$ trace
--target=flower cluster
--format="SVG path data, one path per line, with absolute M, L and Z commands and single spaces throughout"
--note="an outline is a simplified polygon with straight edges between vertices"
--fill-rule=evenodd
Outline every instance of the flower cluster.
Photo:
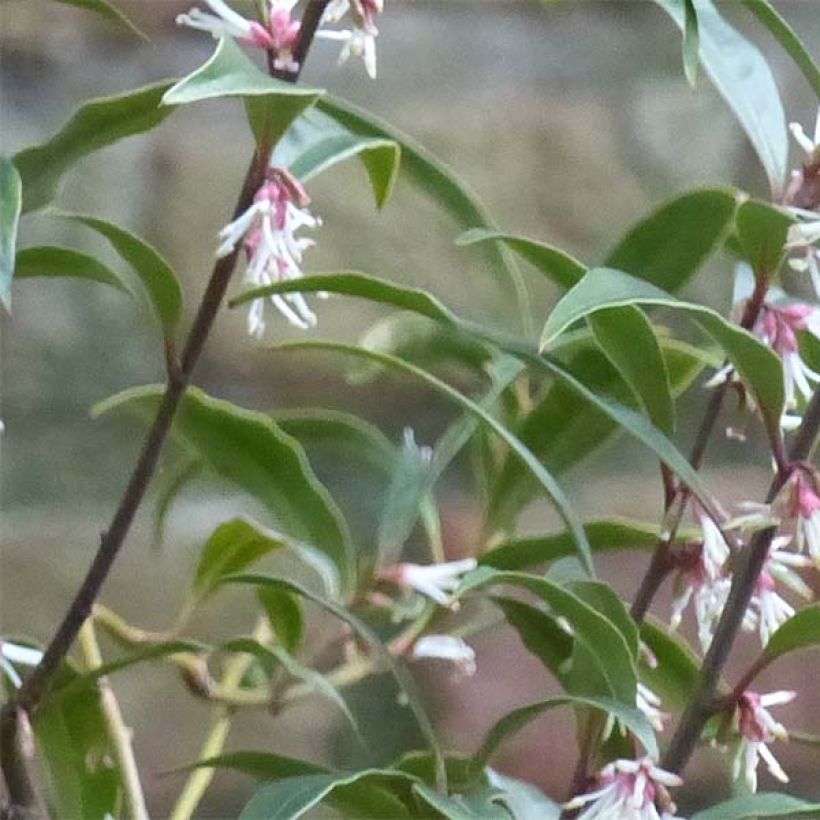
M 322 223 L 307 210 L 309 198 L 303 186 L 286 169 L 270 168 L 265 182 L 255 194 L 253 203 L 246 211 L 220 231 L 219 237 L 222 242 L 217 251 L 218 258 L 230 255 L 241 240 L 247 258 L 246 281 L 259 288 L 280 281 L 297 279 L 302 276 L 301 265 L 303 252 L 314 244 L 313 240 L 295 235 L 302 227 L 315 228 Z M 270 296 L 272 303 L 289 322 L 299 328 L 306 329 L 316 325 L 316 317 L 300 292 Z M 248 317 L 248 333 L 259 338 L 264 331 L 264 301 L 258 298 L 251 305 Z
M 375 18 L 383 12 L 383 0 L 331 0 L 322 19 L 323 28 L 317 31 L 317 37 L 342 42 L 342 48 L 338 61 L 340 65 L 347 61 L 351 55 L 362 58 L 366 71 L 371 78 L 375 79 L 377 74 L 376 41 L 378 30 L 375 24 Z M 338 23 L 349 12 L 352 20 L 353 28 L 339 29 L 325 28 L 324 26 Z

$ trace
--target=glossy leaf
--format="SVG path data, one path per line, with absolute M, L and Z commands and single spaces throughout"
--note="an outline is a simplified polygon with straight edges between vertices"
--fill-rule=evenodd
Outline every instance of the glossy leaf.
M 700 326 L 722 346 L 740 375 L 753 389 L 760 405 L 772 418 L 779 419 L 783 409 L 784 397 L 782 368 L 778 357 L 763 343 L 746 331 L 729 322 L 712 309 L 693 303 L 683 302 L 653 286 L 614 269 L 598 268 L 590 271 L 555 307 L 548 319 L 542 335 L 541 345 L 546 348 L 556 337 L 573 323 L 602 308 L 636 303 L 657 305 L 691 314 Z
M 87 254 L 67 248 L 48 246 L 39 246 L 21 250 L 17 254 L 15 266 L 15 279 L 20 279 L 37 277 L 56 278 L 76 278 L 105 284 L 122 291 L 129 291 L 118 276 L 109 268 Z
M 592 653 L 609 687 L 609 694 L 630 705 L 634 704 L 636 681 L 635 663 L 627 639 L 611 621 L 571 591 L 545 578 L 518 572 L 499 572 L 486 567 L 482 567 L 467 575 L 458 591 L 460 595 L 490 586 L 509 585 L 527 590 L 548 604 L 555 615 L 565 617 L 573 627 L 575 638 L 583 642 Z
M 683 0 L 684 6 L 684 26 L 682 42 L 682 51 L 684 72 L 687 80 L 692 88 L 696 86 L 698 64 L 700 59 L 700 51 L 697 14 L 694 4 L 694 0 Z
M 20 175 L 12 161 L 8 157 L 0 156 L 0 300 L 7 310 L 11 310 L 11 285 L 14 272 L 18 224 L 22 206 L 22 184 Z
M 290 171 L 299 178 L 306 181 L 338 163 L 357 156 L 361 159 L 369 178 L 378 208 L 384 207 L 391 194 L 399 171 L 401 152 L 399 144 L 392 140 L 380 138 L 362 137 L 350 134 L 330 137 L 312 146 L 298 157 L 290 166 Z
M 91 101 L 81 106 L 58 133 L 45 143 L 22 151 L 15 155 L 14 161 L 23 181 L 23 212 L 42 207 L 52 200 L 56 194 L 61 177 L 74 163 L 91 153 L 127 137 L 150 130 L 159 124 L 173 112 L 173 108 L 159 106 L 163 96 L 171 84 L 166 81 L 115 96 Z
M 125 28 L 142 39 L 147 40 L 147 36 L 115 5 L 105 0 L 52 0 L 52 2 L 56 2 L 67 5 L 83 8 L 96 13 L 105 18 Z
M 801 609 L 778 628 L 770 638 L 765 648 L 763 656 L 768 664 L 789 652 L 820 646 L 820 604 L 814 604 Z
M 40 760 L 44 771 L 47 793 L 57 816 L 98 820 L 119 815 L 122 795 L 118 772 L 114 769 L 106 721 L 97 687 L 81 686 L 65 697 L 46 698 L 33 716 L 33 726 Z M 72 668 L 65 664 L 59 671 L 53 684 L 57 690 L 71 686 L 80 675 Z
M 691 820 L 749 820 L 773 817 L 792 817 L 805 814 L 816 818 L 820 813 L 820 803 L 811 803 L 786 794 L 773 792 L 744 795 L 728 800 L 703 811 L 698 812 L 692 816 Z
M 774 198 L 779 198 L 785 181 L 788 158 L 788 140 L 784 113 L 778 89 L 767 61 L 757 47 L 747 40 L 721 17 L 712 0 L 693 0 L 698 22 L 701 62 L 706 72 L 733 112 L 750 140 L 766 172 Z M 678 0 L 656 0 L 683 32 L 686 25 L 683 4 Z
M 200 67 L 167 90 L 161 100 L 164 106 L 182 105 L 205 100 L 233 97 L 249 98 L 257 102 L 249 102 L 249 118 L 257 140 L 268 145 L 274 145 L 298 116 L 315 103 L 322 91 L 275 79 L 260 69 L 245 54 L 231 37 L 220 40 L 212 56 Z
M 345 522 L 327 491 L 315 476 L 300 445 L 280 429 L 270 417 L 211 397 L 192 387 L 187 390 L 176 415 L 172 434 L 183 447 L 220 477 L 232 482 L 257 499 L 273 514 L 282 533 L 299 542 L 301 546 L 329 560 L 345 591 L 352 585 L 352 551 Z M 114 409 L 125 410 L 147 421 L 153 418 L 160 404 L 165 389 L 157 385 L 123 391 L 98 405 L 92 410 L 96 416 Z
M 399 359 L 353 346 L 329 342 L 306 342 L 278 346 L 279 350 L 313 349 L 334 351 L 349 355 L 362 357 L 411 374 L 424 381 L 434 389 L 456 402 L 473 415 L 502 439 L 527 467 L 546 492 L 574 536 L 580 553 L 588 569 L 592 570 L 591 554 L 582 528 L 563 491 L 550 474 L 518 440 L 486 410 L 431 374 Z M 327 279 L 327 277 L 315 277 L 313 281 Z
M 728 230 L 735 212 L 737 202 L 735 192 L 719 189 L 705 189 L 689 192 L 668 201 L 631 228 L 605 260 L 604 264 L 608 267 L 625 271 L 636 277 L 647 281 L 667 291 L 675 292 L 687 283 L 709 255 L 720 243 Z
M 782 258 L 787 237 L 787 232 L 794 219 L 783 211 L 765 202 L 750 200 L 743 203 L 737 211 L 736 220 L 737 237 L 741 252 L 754 270 L 770 276 L 776 272 Z
M 623 601 L 611 587 L 603 582 L 583 581 L 572 582 L 568 585 L 569 589 L 612 623 L 624 637 L 633 657 L 637 659 L 639 644 L 638 628 Z
M 196 571 L 191 591 L 192 597 L 196 600 L 201 600 L 215 591 L 219 586 L 222 579 L 228 575 L 245 569 L 264 555 L 287 546 L 287 542 L 277 533 L 263 528 L 250 520 L 240 517 L 221 524 L 209 538 L 202 552 Z
M 175 272 L 164 258 L 149 244 L 135 235 L 107 221 L 94 217 L 57 211 L 54 215 L 79 223 L 95 231 L 107 239 L 123 260 L 128 263 L 143 283 L 153 308 L 165 333 L 170 336 L 174 334 L 182 309 L 182 291 Z
M 655 757 L 659 754 L 654 732 L 642 712 L 619 701 L 606 698 L 599 698 L 568 696 L 561 696 L 534 703 L 512 710 L 492 726 L 475 756 L 475 766 L 483 768 L 502 742 L 522 729 L 528 724 L 549 709 L 561 706 L 588 707 L 611 715 L 634 734 L 649 755 Z
M 811 55 L 794 30 L 768 0 L 741 0 L 742 4 L 752 12 L 761 24 L 767 28 L 793 60 L 811 86 L 818 98 L 820 98 L 820 70 Z
M 312 602 L 350 626 L 353 631 L 361 637 L 370 645 L 393 676 L 404 694 L 422 733 L 429 744 L 437 762 L 437 778 L 442 784 L 446 780 L 444 772 L 444 759 L 432 726 L 423 706 L 422 701 L 412 678 L 384 646 L 378 635 L 365 623 L 343 607 L 287 579 L 269 575 L 245 573 L 224 578 L 224 583 L 235 583 L 279 589 Z
M 258 597 L 276 637 L 287 651 L 293 653 L 300 647 L 303 638 L 305 625 L 300 606 L 295 596 L 283 590 L 273 587 L 260 587 L 257 591 Z

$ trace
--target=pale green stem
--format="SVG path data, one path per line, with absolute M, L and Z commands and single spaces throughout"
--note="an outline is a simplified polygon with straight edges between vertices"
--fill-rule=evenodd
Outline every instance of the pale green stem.
M 131 820 L 149 820 L 141 783 L 131 742 L 132 732 L 125 724 L 116 698 L 107 677 L 101 677 L 97 683 L 107 732 L 123 788 L 126 810 Z M 89 617 L 80 629 L 78 640 L 86 669 L 90 671 L 102 667 L 103 661 L 94 630 L 93 621 Z

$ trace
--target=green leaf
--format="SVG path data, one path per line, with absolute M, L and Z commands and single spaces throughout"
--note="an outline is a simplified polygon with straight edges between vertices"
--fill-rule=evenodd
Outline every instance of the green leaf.
M 820 645 L 820 604 L 814 604 L 800 609 L 796 614 L 780 626 L 769 639 L 763 654 L 765 660 L 768 664 L 787 653 Z
M 300 647 L 304 633 L 304 621 L 298 601 L 292 594 L 274 587 L 260 587 L 257 591 L 257 595 L 275 635 L 287 651 L 293 653 Z
M 62 277 L 83 279 L 108 285 L 124 292 L 129 292 L 123 282 L 112 270 L 89 255 L 67 248 L 48 246 L 39 246 L 21 250 L 17 254 L 15 266 L 15 278 L 48 277 L 53 278 Z
M 475 767 L 483 768 L 502 742 L 522 729 L 545 711 L 560 706 L 589 707 L 611 715 L 634 734 L 649 755 L 656 758 L 658 749 L 654 733 L 646 718 L 640 710 L 609 698 L 601 698 L 570 696 L 561 696 L 526 705 L 513 710 L 496 722 L 488 732 L 480 748 L 475 756 Z
M 378 635 L 365 623 L 346 609 L 287 579 L 269 575 L 245 573 L 224 578 L 223 583 L 235 583 L 277 588 L 310 601 L 347 624 L 372 647 L 386 667 L 391 673 L 404 694 L 422 733 L 429 744 L 437 763 L 437 779 L 440 784 L 445 784 L 444 759 L 431 723 L 424 709 L 420 695 L 412 678 L 384 646 Z
M 0 156 L 0 299 L 7 310 L 11 310 L 11 285 L 14 272 L 17 234 L 22 205 L 22 185 L 21 178 L 13 162 L 8 157 Z
M 201 654 L 210 648 L 204 644 L 186 640 L 172 640 L 139 649 L 127 655 L 105 663 L 87 672 L 78 675 L 62 686 L 55 685 L 52 691 L 54 697 L 69 698 L 75 695 L 83 688 L 92 685 L 101 678 L 142 663 L 164 659 L 172 655 L 187 653 Z
M 793 218 L 778 208 L 762 201 L 750 200 L 745 202 L 739 207 L 736 217 L 736 231 L 741 251 L 754 270 L 769 276 L 776 272 L 782 259 L 789 226 L 794 222 Z
M 518 440 L 486 410 L 431 374 L 406 362 L 387 355 L 349 345 L 330 342 L 299 342 L 277 346 L 276 350 L 293 350 L 310 349 L 334 351 L 348 355 L 363 357 L 379 363 L 411 374 L 424 381 L 433 388 L 459 404 L 500 437 L 523 462 L 546 492 L 575 538 L 580 553 L 588 570 L 592 572 L 591 554 L 582 528 L 563 491 L 551 475 Z M 312 277 L 300 281 L 318 285 L 318 281 L 325 281 L 330 277 Z
M 167 520 L 171 512 L 174 503 L 184 488 L 192 481 L 201 475 L 204 466 L 197 459 L 183 459 L 160 473 L 154 481 L 155 505 L 153 532 L 154 547 L 158 549 L 163 545 Z
M 625 639 L 633 657 L 637 660 L 639 645 L 639 639 L 638 628 L 624 603 L 614 590 L 605 583 L 588 581 L 576 581 L 569 585 L 570 590 L 614 624 Z
M 85 820 L 99 820 L 120 814 L 122 792 L 118 774 L 112 762 L 113 754 L 108 737 L 106 719 L 101 705 L 99 692 L 96 687 L 81 686 L 65 697 L 46 698 L 32 717 L 39 759 L 44 771 L 48 796 L 57 817 L 81 817 Z M 56 689 L 68 688 L 80 675 L 68 665 L 64 665 L 59 671 L 53 683 Z
M 106 0 L 52 0 L 52 2 L 57 2 L 65 5 L 69 5 L 87 9 L 125 28 L 142 39 L 147 41 L 149 38 L 119 9 L 114 5 Z
M 562 532 L 554 534 L 526 536 L 510 539 L 484 553 L 479 559 L 479 564 L 501 570 L 519 570 L 573 555 L 576 550 L 570 533 Z M 584 524 L 584 529 L 592 552 L 635 549 L 648 550 L 654 547 L 660 535 L 660 529 L 655 525 L 636 522 L 625 519 L 605 519 Z
M 369 178 L 378 208 L 384 207 L 391 194 L 399 171 L 401 153 L 400 146 L 395 141 L 381 138 L 363 137 L 351 134 L 344 134 L 329 137 L 313 145 L 290 164 L 290 171 L 299 178 L 306 181 L 338 163 L 357 156 L 361 159 Z
M 287 435 L 266 415 L 238 407 L 228 402 L 212 398 L 192 386 L 187 391 L 176 414 L 172 434 L 182 446 L 222 478 L 232 482 L 257 499 L 273 514 L 282 532 L 331 562 L 343 591 L 350 591 L 353 583 L 352 549 L 344 520 L 327 491 L 315 476 L 299 443 Z M 124 409 L 146 421 L 154 418 L 165 390 L 159 386 L 148 386 L 124 391 L 97 405 L 91 412 L 96 416 L 114 409 Z
M 246 568 L 264 555 L 287 546 L 287 542 L 279 534 L 264 529 L 254 522 L 240 517 L 221 524 L 208 539 L 200 557 L 191 591 L 192 598 L 200 600 L 215 592 L 223 578 Z
M 629 705 L 634 705 L 637 680 L 634 659 L 627 639 L 612 621 L 597 611 L 579 596 L 547 579 L 523 573 L 496 571 L 486 567 L 481 567 L 466 576 L 459 590 L 460 595 L 486 587 L 507 584 L 527 590 L 548 604 L 555 615 L 565 617 L 573 627 L 575 639 L 581 641 L 593 653 L 596 663 L 602 672 L 609 688 L 608 694 Z
M 688 82 L 692 88 L 696 87 L 698 65 L 700 58 L 700 52 L 698 26 L 697 14 L 692 0 L 683 0 L 685 20 L 682 43 L 682 52 L 684 73 Z
M 586 266 L 564 252 L 554 247 L 537 241 L 491 229 L 474 228 L 464 233 L 457 240 L 456 244 L 464 246 L 485 242 L 501 242 L 562 288 L 567 289 L 573 286 L 583 277 L 587 270 Z
M 267 646 L 252 637 L 236 637 L 224 643 L 223 648 L 233 652 L 250 654 L 258 658 L 271 660 L 281 665 L 291 677 L 304 683 L 313 691 L 335 705 L 342 713 L 349 722 L 358 735 L 358 726 L 343 697 L 336 687 L 324 676 L 315 670 L 302 664 L 286 650 L 277 646 Z
M 697 812 L 690 820 L 750 820 L 757 818 L 792 816 L 800 814 L 808 814 L 814 817 L 820 815 L 820 803 L 810 803 L 783 793 L 769 792 L 745 795 L 728 800 L 703 811 Z
M 168 263 L 153 247 L 137 236 L 109 222 L 91 216 L 55 211 L 53 215 L 82 224 L 105 237 L 123 260 L 129 264 L 138 276 L 143 284 L 166 336 L 172 336 L 178 324 L 182 308 L 182 291 L 175 272 Z
M 485 788 L 479 791 L 470 793 L 453 793 L 447 796 L 424 784 L 414 784 L 413 791 L 430 807 L 439 815 L 449 820 L 509 820 L 509 815 L 506 810 L 499 806 L 494 804 L 493 799 L 497 794 L 492 790 Z
M 120 95 L 91 101 L 81 106 L 61 130 L 48 141 L 38 146 L 26 149 L 15 155 L 14 161 L 23 181 L 23 212 L 43 207 L 55 197 L 61 176 L 76 162 L 91 153 L 129 136 L 149 131 L 173 113 L 173 108 L 159 106 L 163 95 L 171 85 L 166 81 Z
M 307 774 L 328 774 L 330 770 L 310 762 L 284 756 L 269 752 L 238 751 L 207 758 L 175 771 L 188 771 L 198 768 L 221 768 L 233 770 L 263 780 L 275 780 Z
M 705 189 L 686 193 L 663 204 L 655 211 L 632 227 L 606 259 L 604 264 L 608 267 L 625 271 L 636 277 L 647 281 L 667 291 L 675 292 L 687 283 L 709 255 L 720 243 L 727 232 L 734 216 L 737 201 L 735 192 L 719 189 Z
M 164 106 L 182 105 L 205 100 L 233 97 L 249 98 L 247 105 L 252 128 L 258 142 L 270 146 L 275 145 L 294 120 L 315 103 L 322 91 L 275 79 L 258 68 L 245 54 L 232 38 L 222 38 L 213 54 L 203 65 L 168 89 L 161 100 Z
M 664 704 L 676 709 L 682 709 L 688 702 L 696 687 L 700 671 L 700 663 L 682 640 L 648 618 L 641 626 L 641 637 L 654 657 L 656 664 L 642 662 L 640 670 L 641 680 L 662 698 Z
M 811 86 L 818 98 L 820 98 L 820 70 L 810 54 L 794 30 L 772 5 L 768 0 L 741 0 L 744 6 L 756 16 L 759 22 L 767 28 L 793 60 Z
M 530 783 L 504 775 L 488 768 L 487 775 L 491 785 L 502 792 L 497 799 L 506 806 L 515 820 L 559 820 L 562 812 L 562 807 Z
M 749 138 L 766 172 L 774 198 L 779 200 L 786 175 L 788 156 L 788 139 L 784 112 L 777 87 L 770 68 L 763 54 L 722 18 L 711 0 L 693 0 L 698 22 L 701 61 L 706 72 L 733 112 Z M 669 14 L 683 32 L 686 26 L 683 0 L 655 0 Z
M 294 820 L 324 801 L 339 802 L 339 792 L 344 791 L 348 811 L 352 808 L 355 813 L 346 815 L 365 818 L 384 817 L 403 817 L 409 814 L 403 803 L 388 790 L 393 780 L 404 784 L 409 780 L 406 774 L 388 770 L 367 770 L 351 774 L 342 773 L 310 774 L 275 781 L 267 784 L 254 794 L 239 816 L 240 820 Z
M 451 216 L 462 230 L 478 227 L 493 228 L 492 222 L 478 199 L 454 173 L 406 135 L 386 123 L 351 105 L 330 97 L 325 97 L 317 102 L 317 114 L 324 114 L 352 133 L 358 135 L 393 140 L 401 146 L 402 158 L 402 172 Z M 492 244 L 488 249 L 488 258 L 504 295 L 508 299 L 510 284 L 515 292 L 520 315 L 524 317 L 524 328 L 531 322 L 529 296 L 525 282 L 508 253 Z
M 752 388 L 761 407 L 773 419 L 779 419 L 783 409 L 784 399 L 782 367 L 778 358 L 768 347 L 751 334 L 726 320 L 712 309 L 692 303 L 683 302 L 653 286 L 614 269 L 600 268 L 591 270 L 583 280 L 566 294 L 549 316 L 543 332 L 541 344 L 545 347 L 573 323 L 602 308 L 636 303 L 658 305 L 692 314 L 699 325 L 717 342 L 722 346 L 740 375 Z

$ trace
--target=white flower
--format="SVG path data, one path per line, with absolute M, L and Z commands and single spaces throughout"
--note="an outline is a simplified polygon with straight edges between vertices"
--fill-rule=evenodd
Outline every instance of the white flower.
M 813 469 L 804 465 L 798 465 L 778 495 L 773 506 L 773 511 L 786 530 L 794 533 L 797 548 L 799 552 L 807 551 L 814 563 L 820 566 L 820 492 L 818 492 L 818 476 Z
M 302 276 L 301 265 L 303 252 L 315 243 L 310 239 L 297 237 L 296 232 L 304 227 L 314 228 L 322 224 L 304 206 L 310 201 L 303 187 L 291 174 L 283 169 L 271 168 L 267 182 L 259 189 L 250 208 L 220 231 L 219 238 L 223 241 L 216 253 L 219 258 L 230 255 L 242 239 L 248 260 L 245 279 L 259 288 L 280 281 L 297 279 Z M 273 304 L 290 323 L 304 330 L 316 325 L 316 317 L 301 294 L 295 292 L 270 297 Z M 261 298 L 252 303 L 248 317 L 248 333 L 259 338 L 264 331 L 264 304 Z
M 446 635 L 427 635 L 420 638 L 413 646 L 411 655 L 413 659 L 430 658 L 444 660 L 454 663 L 460 676 L 472 676 L 477 670 L 474 650 L 462 639 L 454 636 Z
M 328 29 L 318 31 L 315 36 L 326 39 L 339 41 L 343 43 L 338 60 L 339 67 L 343 64 L 352 56 L 361 57 L 368 75 L 374 80 L 377 75 L 376 38 L 378 34 L 377 30 L 367 31 L 359 29 L 350 29 L 332 30 Z
M 820 108 L 818 111 L 813 138 L 810 138 L 804 131 L 801 124 L 795 122 L 789 123 L 789 128 L 795 140 L 807 155 L 810 161 L 816 159 L 816 155 L 820 147 Z
M 674 807 L 666 787 L 676 787 L 682 785 L 682 779 L 677 775 L 657 767 L 649 757 L 637 761 L 620 759 L 609 764 L 595 777 L 600 787 L 592 791 L 575 797 L 562 807 L 568 811 L 585 807 L 575 820 L 673 820 Z M 656 802 L 661 802 L 661 812 L 657 808 Z
M 430 565 L 422 565 L 411 563 L 398 563 L 380 572 L 379 576 L 400 586 L 414 589 L 442 606 L 457 608 L 450 594 L 457 589 L 464 574 L 476 568 L 477 562 L 474 557 L 460 560 Z
M 20 688 L 21 679 L 13 664 L 33 667 L 39 665 L 44 653 L 38 649 L 6 641 L 0 640 L 0 667 L 14 686 Z
M 669 713 L 663 711 L 659 708 L 662 704 L 661 698 L 648 687 L 639 682 L 637 685 L 636 700 L 636 706 L 646 717 L 652 727 L 659 732 L 663 731 L 664 727 L 664 722 L 670 717 Z
M 775 778 L 784 783 L 788 782 L 788 777 L 766 744 L 778 740 L 787 740 L 788 736 L 785 728 L 769 714 L 768 707 L 789 703 L 796 697 L 796 693 L 789 691 L 778 691 L 762 695 L 747 691 L 739 698 L 734 717 L 735 726 L 741 737 L 733 763 L 733 776 L 735 780 L 743 777 L 751 791 L 757 791 L 757 769 L 759 758 L 763 759 L 769 771 Z

